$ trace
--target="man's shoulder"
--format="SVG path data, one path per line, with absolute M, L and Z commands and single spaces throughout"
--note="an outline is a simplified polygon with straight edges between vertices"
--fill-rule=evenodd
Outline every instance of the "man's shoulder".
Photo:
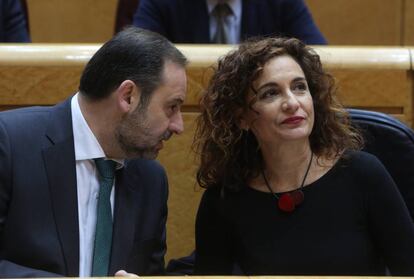
M 142 171 L 147 171 L 160 173 L 161 172 L 165 172 L 164 168 L 163 167 L 159 162 L 155 160 L 139 159 L 132 159 L 126 161 L 126 166 L 129 168 L 139 169 Z
M 143 190 L 150 195 L 155 194 L 155 195 L 159 194 L 163 192 L 168 193 L 168 182 L 165 170 L 160 164 L 160 163 L 154 160 L 135 159 L 133 160 L 127 160 L 125 163 L 125 168 L 123 174 L 124 178 L 128 180 L 128 184 L 139 189 Z
M 166 173 L 164 168 L 159 162 L 155 160 L 137 159 L 127 160 L 125 163 L 125 168 L 128 173 L 141 178 L 139 179 L 152 180 L 166 180 Z
M 66 102 L 61 103 L 54 106 L 43 106 L 29 107 L 10 110 L 0 112 L 0 126 L 9 131 L 9 132 L 24 133 L 33 132 L 37 130 L 44 131 L 51 121 L 56 121 L 59 119 L 63 119 L 70 120 L 70 103 Z
M 48 115 L 49 114 L 53 111 L 65 109 L 63 110 L 70 110 L 70 99 L 72 98 L 68 98 L 68 99 L 62 102 L 55 105 L 47 106 L 36 106 L 26 107 L 8 110 L 2 111 L 0 111 L 0 119 L 7 120 L 17 120 L 23 118 L 43 117 Z
M 7 128 L 15 128 L 19 129 L 23 127 L 28 127 L 28 128 L 37 126 L 45 122 L 49 117 L 51 109 L 50 107 L 28 107 L 26 108 L 22 108 L 5 111 L 0 112 L 0 124 L 5 126 Z
M 4 118 L 11 117 L 22 116 L 26 116 L 30 114 L 34 114 L 45 113 L 49 112 L 51 107 L 49 106 L 35 106 L 31 107 L 27 107 L 14 109 L 2 111 L 0 113 L 0 117 Z

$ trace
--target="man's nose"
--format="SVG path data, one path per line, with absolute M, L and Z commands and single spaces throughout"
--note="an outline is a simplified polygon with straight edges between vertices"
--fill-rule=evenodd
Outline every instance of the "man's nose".
M 184 130 L 184 127 L 183 120 L 181 112 L 177 112 L 179 113 L 175 114 L 171 120 L 170 125 L 170 131 L 177 134 L 181 134 Z

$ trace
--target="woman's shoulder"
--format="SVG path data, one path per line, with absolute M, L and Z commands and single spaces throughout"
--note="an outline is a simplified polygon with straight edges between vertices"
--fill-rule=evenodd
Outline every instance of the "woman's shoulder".
M 218 205 L 229 204 L 238 204 L 242 200 L 249 198 L 248 191 L 247 191 L 249 187 L 247 185 L 243 185 L 237 190 L 228 189 L 220 185 L 212 185 L 207 187 L 203 194 L 202 199 L 204 203 L 207 202 Z
M 375 155 L 368 153 L 364 151 L 346 151 L 342 156 L 339 162 L 340 167 L 344 167 L 349 169 L 353 173 L 360 176 L 362 178 L 369 178 L 376 177 L 381 178 L 379 177 L 389 176 L 388 172 L 382 163 Z
M 204 196 L 206 196 L 212 198 L 219 198 L 222 191 L 222 187 L 218 185 L 209 185 L 204 191 L 203 197 Z
M 378 158 L 375 155 L 362 151 L 349 150 L 344 152 L 340 161 L 341 164 L 349 165 L 349 166 L 358 168 L 361 167 L 365 169 L 372 167 L 377 166 L 382 164 Z
M 376 161 L 378 160 L 376 156 L 374 155 L 361 150 L 346 150 L 343 154 L 344 158 L 349 157 L 353 159 L 353 160 L 372 161 L 372 160 Z

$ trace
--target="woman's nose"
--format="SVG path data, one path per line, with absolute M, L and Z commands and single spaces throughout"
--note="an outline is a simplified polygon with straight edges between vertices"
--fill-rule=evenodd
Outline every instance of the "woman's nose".
M 299 107 L 299 101 L 298 101 L 296 96 L 291 92 L 287 92 L 286 96 L 282 104 L 282 109 L 285 111 L 296 111 Z

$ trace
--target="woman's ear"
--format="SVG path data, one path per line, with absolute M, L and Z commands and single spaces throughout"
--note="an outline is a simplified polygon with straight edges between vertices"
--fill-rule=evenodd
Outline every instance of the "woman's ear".
M 246 131 L 248 131 L 250 127 L 249 126 L 248 121 L 244 118 L 246 117 L 245 113 L 246 114 L 245 110 L 241 109 L 238 109 L 237 114 L 238 115 L 237 120 L 238 121 L 237 125 L 238 125 L 240 129 L 242 129 Z
M 240 118 L 239 121 L 239 127 L 244 130 L 247 131 L 248 131 L 250 127 L 249 126 L 247 123 L 247 122 L 244 118 Z

